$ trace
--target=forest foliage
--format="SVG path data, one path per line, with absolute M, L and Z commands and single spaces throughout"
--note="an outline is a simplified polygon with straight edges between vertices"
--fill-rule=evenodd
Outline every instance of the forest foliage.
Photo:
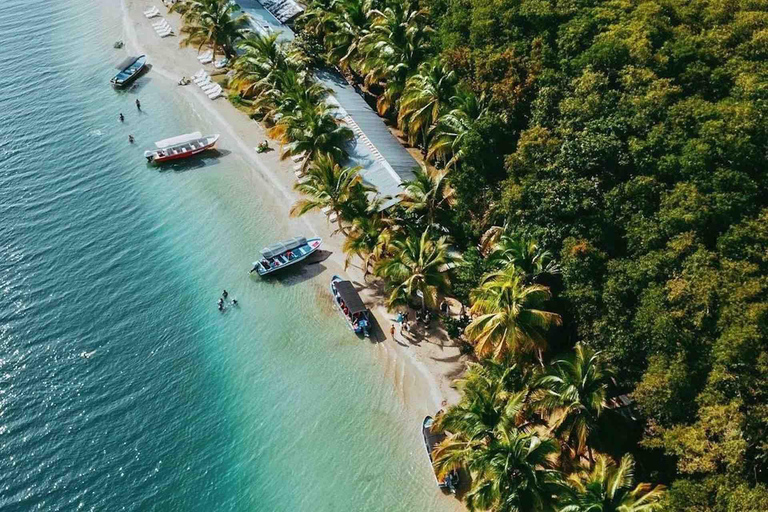
M 608 354 L 617 369 L 618 386 L 632 395 L 640 416 L 641 433 L 634 450 L 645 478 L 669 484 L 666 510 L 693 512 L 708 511 L 764 510 L 768 501 L 768 223 L 768 5 L 765 0 L 429 0 L 400 2 L 340 0 L 312 3 L 303 28 L 307 47 L 317 44 L 324 59 L 346 71 L 376 99 L 379 112 L 396 122 L 410 142 L 421 147 L 428 159 L 445 169 L 455 197 L 446 225 L 470 262 L 453 281 L 459 295 L 466 297 L 490 268 L 475 248 L 488 228 L 503 225 L 518 235 L 532 238 L 557 257 L 561 273 L 549 281 L 563 325 L 558 331 L 560 348 L 582 343 Z M 393 47 L 377 53 L 386 40 Z

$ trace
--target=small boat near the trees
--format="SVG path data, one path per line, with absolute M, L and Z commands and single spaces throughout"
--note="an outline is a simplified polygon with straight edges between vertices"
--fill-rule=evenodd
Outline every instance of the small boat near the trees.
M 134 81 L 140 74 L 145 67 L 147 62 L 146 54 L 133 58 L 129 58 L 120 65 L 121 71 L 110 80 L 110 82 L 114 87 L 119 88 L 125 87 Z
M 145 151 L 144 155 L 150 163 L 162 163 L 168 161 L 186 158 L 203 152 L 210 149 L 214 148 L 219 138 L 219 134 L 208 135 L 204 136 L 199 132 L 195 132 L 157 141 L 155 144 L 158 149 Z
M 444 432 L 436 433 L 431 430 L 435 420 L 430 416 L 426 416 L 422 425 L 422 432 L 428 457 L 429 462 L 440 489 L 445 489 L 455 494 L 459 484 L 459 476 L 456 470 L 451 471 L 442 481 L 438 478 L 438 475 L 434 468 L 432 454 L 436 446 L 442 442 L 446 437 Z
M 344 317 L 351 329 L 357 334 L 361 334 L 366 337 L 370 337 L 371 322 L 368 309 L 363 302 L 358 293 L 350 281 L 343 280 L 335 274 L 330 281 L 330 290 L 334 298 L 334 303 L 336 307 Z
M 297 263 L 305 259 L 319 248 L 322 242 L 322 238 L 314 238 L 296 237 L 264 247 L 261 252 L 261 259 L 253 263 L 253 267 L 251 273 L 256 272 L 261 276 L 267 275 Z

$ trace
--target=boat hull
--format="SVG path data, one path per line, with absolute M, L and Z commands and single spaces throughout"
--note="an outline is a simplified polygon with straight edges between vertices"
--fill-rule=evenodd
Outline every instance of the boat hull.
M 162 149 L 145 151 L 145 158 L 152 164 L 160 164 L 171 161 L 185 159 L 215 148 L 220 135 L 213 135 L 202 138 L 206 140 L 206 143 L 198 147 L 193 148 L 186 143 L 180 144 Z
M 110 80 L 110 83 L 113 87 L 118 89 L 125 88 L 136 80 L 146 68 L 146 56 L 142 55 L 127 67 Z M 125 77 L 120 76 L 128 69 L 138 63 L 138 67 Z
M 320 248 L 322 242 L 322 238 L 314 238 L 306 240 L 309 247 L 309 251 L 302 255 L 279 266 L 265 269 L 255 261 L 254 266 L 250 273 L 256 272 L 263 277 L 275 273 L 292 266 L 306 259 Z
M 433 465 L 432 452 L 434 447 L 446 437 L 442 434 L 433 434 L 431 428 L 435 420 L 430 416 L 426 416 L 422 423 L 422 433 L 428 458 L 429 463 L 435 477 L 436 483 L 440 489 L 456 493 L 459 480 L 457 471 L 452 471 L 445 479 L 441 481 L 438 476 Z
M 351 331 L 358 335 L 362 335 L 366 337 L 370 337 L 370 322 L 369 313 L 364 313 L 365 319 L 368 324 L 367 329 L 360 328 L 356 329 L 352 321 L 344 312 L 336 299 L 336 294 L 334 288 L 334 283 L 342 281 L 341 277 L 334 275 L 331 280 L 329 287 L 331 294 L 334 299 L 333 301 L 335 308 L 346 322 Z

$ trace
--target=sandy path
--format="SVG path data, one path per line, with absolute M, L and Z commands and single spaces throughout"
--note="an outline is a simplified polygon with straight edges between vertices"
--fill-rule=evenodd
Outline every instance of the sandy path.
M 201 68 L 193 48 L 178 48 L 179 37 L 159 38 L 150 25 L 160 18 L 148 20 L 141 13 L 153 3 L 137 0 L 123 0 L 124 28 L 124 39 L 128 52 L 147 55 L 152 66 L 150 73 L 154 77 L 160 77 L 156 82 L 186 96 L 195 106 L 204 108 L 208 118 L 222 134 L 221 146 L 236 153 L 251 165 L 251 169 L 268 183 L 268 188 L 253 186 L 254 194 L 268 194 L 272 196 L 274 207 L 281 210 L 275 213 L 287 216 L 289 207 L 299 196 L 292 188 L 295 180 L 290 159 L 283 161 L 279 159 L 279 151 L 257 154 L 254 147 L 267 137 L 261 126 L 239 111 L 223 97 L 211 102 L 194 83 L 182 88 L 176 85 L 180 76 L 190 76 Z M 382 342 L 371 345 L 383 371 L 390 375 L 396 390 L 413 417 L 407 420 L 419 425 L 424 414 L 434 414 L 444 400 L 451 404 L 457 400 L 459 394 L 450 385 L 465 366 L 457 347 L 440 335 L 428 337 L 416 333 L 406 340 L 398 331 L 394 340 L 388 335 L 393 315 L 384 308 L 384 296 L 372 286 L 366 285 L 361 294 L 373 313 L 386 336 L 380 336 Z M 353 265 L 344 271 L 345 256 L 341 250 L 342 235 L 332 235 L 332 228 L 321 213 L 304 215 L 301 221 L 310 234 L 323 237 L 325 249 L 333 253 L 324 263 L 328 268 L 322 284 L 333 274 L 345 275 L 359 286 L 365 284 L 361 270 Z M 178 33 L 181 22 L 178 14 L 166 14 L 161 2 L 156 2 L 164 17 Z M 263 180 L 255 179 L 251 182 L 256 185 Z M 277 147 L 273 140 L 270 146 Z

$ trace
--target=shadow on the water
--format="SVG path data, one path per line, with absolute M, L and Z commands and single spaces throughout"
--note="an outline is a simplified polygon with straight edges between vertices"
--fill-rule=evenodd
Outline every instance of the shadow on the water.
M 214 149 L 199 154 L 194 156 L 178 160 L 156 164 L 152 164 L 147 162 L 146 166 L 150 169 L 155 169 L 161 173 L 170 171 L 179 172 L 184 172 L 194 170 L 198 170 L 218 164 L 221 158 L 231 154 L 231 151 Z
M 250 278 L 256 280 L 260 279 L 269 284 L 285 286 L 294 286 L 315 278 L 328 269 L 319 260 L 312 263 L 306 261 L 302 264 L 293 265 L 282 270 L 265 276 L 259 276 L 257 272 L 250 273 Z

